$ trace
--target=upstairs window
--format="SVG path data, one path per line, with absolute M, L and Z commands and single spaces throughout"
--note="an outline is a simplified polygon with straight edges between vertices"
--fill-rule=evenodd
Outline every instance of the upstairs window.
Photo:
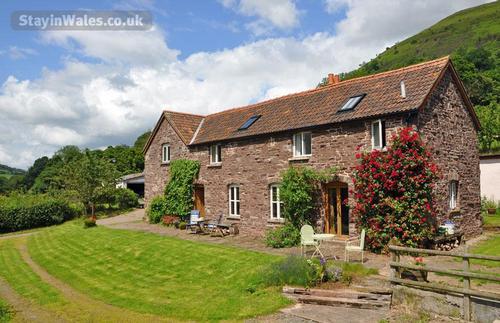
M 449 206 L 450 210 L 454 210 L 457 206 L 458 194 L 458 181 L 454 180 L 449 183 Z
M 171 156 L 170 151 L 170 146 L 166 144 L 165 144 L 163 145 L 162 146 L 162 163 L 169 163 L 170 161 Z
M 256 115 L 249 118 L 238 130 L 245 130 L 247 129 L 251 126 L 261 117 L 260 115 Z
M 219 144 L 215 144 L 210 147 L 210 163 L 213 164 L 218 164 L 222 162 L 222 154 L 221 145 Z
M 298 133 L 293 136 L 293 157 L 311 156 L 312 152 L 312 136 L 311 132 L 300 132 L 302 133 Z
M 271 219 L 281 219 L 282 217 L 281 215 L 282 203 L 280 199 L 279 185 L 270 185 L 270 197 L 271 215 Z
M 240 216 L 240 193 L 239 186 L 237 185 L 233 185 L 229 186 L 229 215 L 232 216 Z
M 360 94 L 362 95 L 358 95 L 350 97 L 344 104 L 340 109 L 339 111 L 346 111 L 354 109 L 360 102 L 360 101 L 364 98 L 365 94 Z
M 386 136 L 385 121 L 381 120 L 377 120 L 377 121 L 372 122 L 371 129 L 371 133 L 372 149 L 381 149 L 385 147 L 386 147 Z

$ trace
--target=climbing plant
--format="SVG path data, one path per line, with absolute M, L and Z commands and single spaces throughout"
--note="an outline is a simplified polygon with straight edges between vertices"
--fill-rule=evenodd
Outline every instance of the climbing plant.
M 410 127 L 401 130 L 392 137 L 392 142 L 386 151 L 375 150 L 368 152 L 356 152 L 356 158 L 361 162 L 354 168 L 353 177 L 355 206 L 352 213 L 356 220 L 359 227 L 366 229 L 367 245 L 372 251 L 379 252 L 383 251 L 390 240 L 394 239 L 406 246 L 415 247 L 420 245 L 433 235 L 435 231 L 436 208 L 433 202 L 433 189 L 438 178 L 438 172 L 436 164 L 431 160 L 431 155 L 422 142 L 418 133 Z
M 171 215 L 175 215 L 184 218 L 189 214 L 193 207 L 193 183 L 198 175 L 200 167 L 200 162 L 192 160 L 180 159 L 179 160 L 175 160 L 170 163 L 170 175 L 169 180 L 165 188 L 166 214 Z

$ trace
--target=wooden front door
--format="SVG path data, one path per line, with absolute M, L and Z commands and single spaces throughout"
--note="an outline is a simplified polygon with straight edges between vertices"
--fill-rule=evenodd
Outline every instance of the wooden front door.
M 194 188 L 194 208 L 195 210 L 199 210 L 200 214 L 200 218 L 205 216 L 205 211 L 204 192 L 204 186 L 202 185 L 196 185 Z
M 349 235 L 349 208 L 343 203 L 348 197 L 348 189 L 347 184 L 339 182 L 327 184 L 325 188 L 326 193 L 325 200 L 325 232 L 340 235 Z

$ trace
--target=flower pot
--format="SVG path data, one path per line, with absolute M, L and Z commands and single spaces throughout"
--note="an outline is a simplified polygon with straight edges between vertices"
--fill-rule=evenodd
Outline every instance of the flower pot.
M 428 272 L 424 270 L 415 270 L 405 269 L 405 270 L 401 272 L 401 278 L 406 279 L 412 280 L 414 281 L 427 282 L 427 278 Z
M 487 213 L 491 215 L 496 214 L 496 208 L 488 208 L 487 211 Z

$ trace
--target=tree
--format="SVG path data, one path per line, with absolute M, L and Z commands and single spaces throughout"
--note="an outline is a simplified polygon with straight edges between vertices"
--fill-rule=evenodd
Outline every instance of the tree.
M 391 239 L 395 239 L 406 246 L 415 247 L 420 245 L 434 234 L 437 210 L 433 202 L 433 189 L 438 178 L 437 167 L 431 160 L 431 156 L 423 144 L 417 132 L 410 128 L 405 128 L 392 137 L 392 142 L 385 152 L 376 150 L 356 154 L 356 158 L 360 160 L 360 164 L 356 166 L 353 172 L 353 177 L 355 206 L 351 213 L 356 219 L 358 227 L 366 230 L 367 246 L 373 251 L 378 252 L 383 251 Z
M 33 185 L 34 184 L 36 179 L 45 168 L 49 162 L 49 158 L 46 156 L 42 156 L 44 157 L 39 158 L 34 162 L 33 166 L 30 167 L 25 175 L 24 180 L 24 184 L 25 188 L 29 190 Z
M 499 139 L 500 135 L 500 110 L 497 104 L 491 104 L 488 106 L 476 106 L 476 112 L 481 121 L 481 130 L 479 136 L 480 147 L 482 151 L 490 151 L 494 142 Z
M 102 195 L 101 191 L 113 189 L 116 183 L 117 173 L 112 164 L 101 159 L 96 158 L 88 149 L 84 153 L 82 158 L 74 160 L 64 167 L 64 172 L 66 175 L 64 178 L 66 188 L 74 191 L 79 199 L 86 207 L 86 208 L 91 210 L 91 217 L 95 219 L 95 207 L 96 203 Z

